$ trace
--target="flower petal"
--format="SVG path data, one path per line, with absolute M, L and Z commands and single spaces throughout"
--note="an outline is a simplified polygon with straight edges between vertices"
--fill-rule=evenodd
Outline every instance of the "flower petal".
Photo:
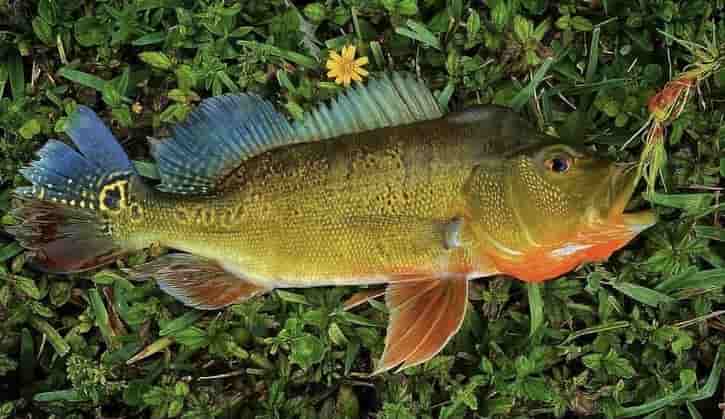
M 356 50 L 356 48 L 354 45 L 350 45 L 343 48 L 342 53 L 343 57 L 348 60 L 352 61 L 354 58 Z
M 367 56 L 362 56 L 354 61 L 354 64 L 357 66 L 361 66 L 365 65 L 369 63 L 369 60 Z
M 368 76 L 369 74 L 370 73 L 366 70 L 361 68 L 356 68 L 355 71 L 358 74 L 362 76 Z

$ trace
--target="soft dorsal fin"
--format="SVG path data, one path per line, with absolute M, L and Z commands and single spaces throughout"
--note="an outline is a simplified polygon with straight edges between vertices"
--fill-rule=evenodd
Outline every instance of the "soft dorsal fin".
M 434 97 L 424 84 L 411 76 L 392 73 L 351 89 L 332 100 L 330 104 L 323 104 L 304 115 L 303 120 L 292 125 L 266 101 L 254 95 L 247 94 L 219 96 L 204 100 L 198 108 L 192 112 L 186 121 L 173 127 L 173 138 L 152 141 L 152 153 L 157 161 L 161 182 L 159 189 L 170 192 L 186 194 L 200 194 L 212 192 L 220 182 L 244 161 L 274 148 L 299 143 L 312 142 L 385 127 L 409 124 L 413 122 L 439 118 L 442 114 Z
M 330 104 L 322 104 L 305 115 L 303 120 L 293 125 L 295 136 L 300 142 L 311 142 L 381 128 L 409 124 L 415 122 L 439 118 L 443 115 L 437 102 L 428 88 L 420 81 L 407 74 L 393 73 L 371 81 L 366 85 L 359 85 L 334 98 Z

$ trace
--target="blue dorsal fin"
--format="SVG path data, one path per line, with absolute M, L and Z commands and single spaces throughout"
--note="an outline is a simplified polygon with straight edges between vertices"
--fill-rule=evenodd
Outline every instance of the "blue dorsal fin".
M 299 143 L 313 142 L 344 135 L 438 118 L 443 115 L 434 97 L 424 84 L 411 76 L 394 73 L 371 81 L 365 86 L 359 85 L 334 99 L 329 104 L 323 104 L 306 114 L 302 121 L 291 124 L 266 101 L 254 95 L 225 95 L 204 100 L 185 122 L 173 127 L 173 138 L 151 142 L 152 152 L 157 161 L 161 182 L 159 189 L 170 192 L 185 194 L 202 194 L 214 191 L 219 182 L 239 166 L 241 162 L 277 147 Z
M 87 161 L 99 165 L 104 171 L 113 170 L 128 171 L 131 167 L 131 163 L 126 154 L 109 129 L 90 107 L 78 106 L 77 111 L 70 116 L 66 131 Z
M 161 182 L 159 189 L 170 192 L 188 194 L 211 192 L 219 180 L 229 174 L 243 161 L 273 148 L 291 143 L 291 127 L 287 120 L 273 108 L 272 104 L 254 95 L 243 94 L 218 96 L 204 100 L 198 108 L 190 114 L 187 120 L 173 128 L 173 137 L 169 139 L 151 141 L 152 153 L 157 161 Z
M 415 122 L 439 118 L 443 116 L 438 104 L 429 89 L 421 82 L 406 74 L 393 73 L 371 81 L 366 85 L 359 85 L 332 100 L 330 104 L 322 104 L 305 115 L 303 120 L 293 124 L 294 136 L 298 142 L 309 142 L 386 127 L 409 124 Z

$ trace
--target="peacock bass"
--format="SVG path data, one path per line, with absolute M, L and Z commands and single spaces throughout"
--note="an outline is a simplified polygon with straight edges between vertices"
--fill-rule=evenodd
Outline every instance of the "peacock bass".
M 200 309 L 219 309 L 277 288 L 385 284 L 385 300 L 390 313 L 384 352 L 376 372 L 422 364 L 440 351 L 461 326 L 466 309 L 469 279 L 501 274 L 532 282 L 553 279 L 585 262 L 603 260 L 656 221 L 651 211 L 624 213 L 636 184 L 634 165 L 614 163 L 540 133 L 512 111 L 497 106 L 478 106 L 445 116 L 426 85 L 408 75 L 393 73 L 351 89 L 305 115 L 301 122 L 290 123 L 266 101 L 252 94 L 226 95 L 207 99 L 166 139 L 150 142 L 161 180 L 155 185 L 141 177 L 109 130 L 91 109 L 81 106 L 70 119 L 67 130 L 77 149 L 52 139 L 38 153 L 40 158 L 22 171 L 33 186 L 17 188 L 16 224 L 10 230 L 48 272 L 79 272 L 110 263 L 124 253 L 156 244 L 178 250 L 131 270 L 136 279 L 157 279 L 160 288 L 185 304 Z M 358 303 L 374 293 L 356 297 Z

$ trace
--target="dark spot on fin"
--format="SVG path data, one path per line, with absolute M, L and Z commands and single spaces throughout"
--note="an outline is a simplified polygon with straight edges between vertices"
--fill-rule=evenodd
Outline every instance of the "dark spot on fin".
M 429 277 L 422 276 L 417 282 L 409 279 L 399 282 L 391 282 L 386 291 L 386 303 L 390 312 L 384 352 L 378 368 L 373 374 L 378 374 L 398 366 L 400 370 L 425 362 L 440 352 L 459 329 L 465 316 L 468 292 L 468 282 L 463 275 L 454 275 L 443 278 L 433 276 Z
M 21 245 L 29 250 L 32 256 L 32 262 L 40 270 L 57 273 L 66 273 L 84 271 L 113 262 L 119 256 L 125 252 L 113 240 L 108 233 L 105 221 L 97 213 L 50 202 L 31 198 L 17 198 L 18 204 L 11 214 L 20 222 L 8 228 L 9 232 L 15 236 Z
M 155 279 L 163 291 L 174 297 L 185 305 L 199 309 L 210 310 L 219 309 L 232 304 L 239 303 L 257 295 L 267 292 L 271 289 L 258 285 L 238 277 L 224 270 L 219 264 L 212 260 L 185 253 L 175 253 L 163 256 L 153 261 L 129 270 L 133 279 L 138 280 Z

